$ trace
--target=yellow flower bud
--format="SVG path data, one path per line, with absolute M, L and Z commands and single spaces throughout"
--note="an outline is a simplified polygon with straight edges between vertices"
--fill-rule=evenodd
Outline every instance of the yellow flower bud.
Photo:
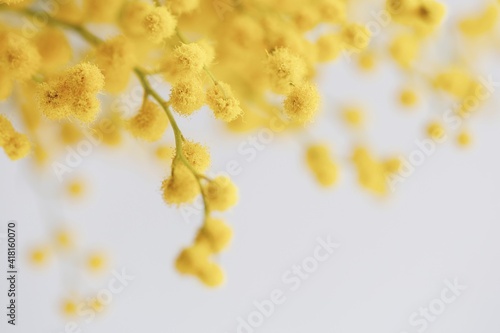
M 50 70 L 56 69 L 68 63 L 72 59 L 73 52 L 64 32 L 59 29 L 53 28 L 46 28 L 36 35 L 35 42 L 37 49 L 43 60 L 42 64 L 43 68 Z
M 210 253 L 208 247 L 200 244 L 196 244 L 192 246 L 184 249 L 181 252 L 177 258 L 175 264 L 176 270 L 182 274 L 187 274 L 196 275 L 202 268 L 208 264 L 208 258 Z
M 176 161 L 173 163 L 171 176 L 163 181 L 162 185 L 163 197 L 166 203 L 171 204 L 179 204 L 190 203 L 200 194 L 200 189 L 196 178 L 186 166 L 180 162 Z
M 224 274 L 221 268 L 215 263 L 210 263 L 202 267 L 197 276 L 206 286 L 211 287 L 216 287 L 221 285 L 224 281 Z
M 459 22 L 459 28 L 463 34 L 469 37 L 474 37 L 484 35 L 492 31 L 495 27 L 498 22 L 498 18 L 499 14 L 498 4 L 491 3 L 483 12 L 476 16 L 469 17 L 464 19 Z
M 409 89 L 405 89 L 401 91 L 399 100 L 401 104 L 402 105 L 406 107 L 411 107 L 415 106 L 418 102 L 418 97 L 414 90 Z
M 191 114 L 195 111 L 199 109 L 204 105 L 205 101 L 205 94 L 202 83 L 199 79 L 192 78 L 190 79 L 177 81 L 173 86 L 171 90 L 170 98 L 170 102 L 174 110 L 181 115 L 187 116 Z
M 265 64 L 268 75 L 271 85 L 271 89 L 275 92 L 281 94 L 286 94 L 291 90 L 292 86 L 291 84 L 298 84 L 303 82 L 307 73 L 307 69 L 304 61 L 299 57 L 293 54 L 287 48 L 278 48 L 268 55 L 268 58 Z
M 13 32 L 0 32 L 0 65 L 6 73 L 8 75 L 15 79 L 23 80 L 30 79 L 33 74 L 39 69 L 41 61 L 40 56 L 35 46 L 30 43 L 27 39 Z
M 169 123 L 167 115 L 159 105 L 153 101 L 147 100 L 140 109 L 136 116 L 127 121 L 127 125 L 130 132 L 137 138 L 152 142 L 160 139 L 163 135 Z
M 183 44 L 175 48 L 171 54 L 165 59 L 163 66 L 164 70 L 165 70 L 164 75 L 167 80 L 171 82 L 175 82 L 181 79 L 186 80 L 193 76 L 197 76 L 201 73 L 205 66 L 208 66 L 211 59 L 210 55 L 204 47 L 196 43 L 190 43 L 188 44 Z
M 457 139 L 457 143 L 458 143 L 460 147 L 465 148 L 469 147 L 472 143 L 472 138 L 471 134 L 467 131 L 465 130 L 463 130 L 458 134 Z
M 363 126 L 365 122 L 365 117 L 363 112 L 361 109 L 353 107 L 349 107 L 344 110 L 342 114 L 343 118 L 343 119 L 348 125 L 352 127 L 359 128 Z
M 207 148 L 199 143 L 187 140 L 182 143 L 183 154 L 187 160 L 197 173 L 204 173 L 208 168 L 210 166 L 211 160 L 210 154 Z
M 316 87 L 308 83 L 304 83 L 297 86 L 294 86 L 284 101 L 284 113 L 292 120 L 299 123 L 306 123 L 312 120 L 318 110 L 320 97 Z
M 96 117 L 100 107 L 99 101 L 95 95 L 104 87 L 104 77 L 101 72 L 95 65 L 87 63 L 81 63 L 67 70 L 60 76 L 46 83 L 41 84 L 39 88 L 39 105 L 44 115 L 50 119 L 56 120 L 73 117 L 83 122 L 92 122 Z
M 371 36 L 371 34 L 368 29 L 364 26 L 359 24 L 354 23 L 350 23 L 343 26 L 340 34 L 343 44 L 346 49 L 352 50 L 356 52 L 359 52 L 366 48 L 369 44 Z
M 340 36 L 336 34 L 331 33 L 320 36 L 316 42 L 316 46 L 318 58 L 319 62 L 328 62 L 334 60 L 339 56 L 342 49 L 342 44 Z
M 446 132 L 442 124 L 436 121 L 434 121 L 427 125 L 427 134 L 431 139 L 435 140 L 439 140 L 443 138 L 446 134 Z
M 198 232 L 196 239 L 196 244 L 205 244 L 214 253 L 219 253 L 228 246 L 232 238 L 233 233 L 231 228 L 225 223 L 221 220 L 212 218 L 208 218 L 202 227 Z
M 223 82 L 218 82 L 207 90 L 206 97 L 207 103 L 212 110 L 216 118 L 224 121 L 229 122 L 237 118 L 243 111 L 240 106 L 239 100 L 234 97 L 231 87 L 227 84 Z
M 103 43 L 97 47 L 95 57 L 96 65 L 99 67 L 103 74 L 105 79 L 105 90 L 112 93 L 117 93 L 122 91 L 127 87 L 135 60 L 132 43 L 125 37 L 123 36 L 117 36 Z
M 390 53 L 392 57 L 401 67 L 406 68 L 410 68 L 414 63 L 419 54 L 420 50 L 420 40 L 415 36 L 411 34 L 404 34 L 396 37 L 392 42 L 390 46 Z
M 322 186 L 327 187 L 333 186 L 337 181 L 339 177 L 339 172 L 338 167 L 333 160 L 330 154 L 330 151 L 328 146 L 324 144 L 315 144 L 310 146 L 307 150 L 306 154 L 306 158 L 307 164 L 309 168 L 313 173 L 317 180 Z
M 18 160 L 27 156 L 31 150 L 31 144 L 26 135 L 15 132 L 4 142 L 3 147 L 6 154 L 10 159 L 14 161 Z
M 83 0 L 83 10 L 85 14 L 86 19 L 91 22 L 104 23 L 108 22 L 112 22 L 116 20 L 119 14 L 120 9 L 124 2 L 124 0 L 109 0 L 105 1 L 99 0 Z
M 203 189 L 209 210 L 221 211 L 225 211 L 232 207 L 237 203 L 238 199 L 238 190 L 229 177 L 223 176 L 219 176 L 209 182 Z

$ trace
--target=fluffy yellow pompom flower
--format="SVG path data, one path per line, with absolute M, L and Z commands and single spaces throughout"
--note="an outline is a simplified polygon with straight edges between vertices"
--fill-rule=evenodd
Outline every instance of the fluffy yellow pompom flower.
M 200 189 L 196 178 L 192 173 L 182 162 L 174 161 L 172 168 L 171 176 L 163 181 L 162 185 L 163 197 L 166 203 L 171 204 L 179 204 L 190 203 L 200 194 Z
M 107 262 L 105 255 L 102 253 L 97 252 L 89 255 L 87 259 L 87 265 L 88 269 L 92 272 L 99 272 L 103 270 L 106 266 L 106 262 Z
M 203 190 L 207 204 L 209 210 L 221 211 L 225 211 L 232 207 L 237 203 L 238 199 L 238 189 L 234 184 L 229 177 L 223 176 L 219 176 L 214 179 L 208 182 L 208 183 Z
M 229 122 L 235 119 L 242 114 L 243 110 L 241 109 L 239 100 L 234 97 L 231 87 L 227 84 L 223 82 L 218 82 L 207 90 L 206 95 L 206 99 L 207 103 L 212 110 L 216 118 L 224 121 Z
M 43 60 L 42 67 L 52 70 L 67 64 L 72 58 L 72 50 L 68 40 L 62 30 L 54 28 L 46 28 L 36 35 L 35 42 L 37 49 Z
M 434 78 L 434 84 L 435 88 L 442 90 L 456 97 L 461 98 L 465 98 L 471 95 L 474 96 L 474 90 L 479 85 L 469 72 L 459 67 L 452 67 L 441 72 Z
M 199 109 L 204 105 L 205 101 L 205 92 L 201 80 L 194 78 L 182 80 L 176 82 L 173 86 L 171 90 L 170 97 L 170 102 L 174 110 L 181 115 L 187 116 L 192 114 L 195 111 Z
M 41 60 L 38 52 L 35 46 L 27 39 L 13 32 L 7 32 L 0 32 L 0 66 L 7 75 L 15 79 L 23 80 L 28 79 L 39 69 Z
M 58 77 L 40 85 L 39 94 L 39 105 L 42 112 L 47 118 L 58 120 L 70 117 L 73 117 L 83 122 L 90 122 L 95 119 L 100 107 L 99 101 L 95 96 L 104 86 L 104 77 L 101 72 L 95 65 L 88 63 L 81 63 L 67 70 Z
M 311 121 L 318 110 L 320 97 L 316 87 L 308 83 L 303 83 L 297 86 L 294 86 L 284 101 L 284 113 L 292 120 L 299 123 L 305 123 Z
M 306 63 L 299 57 L 293 54 L 287 48 L 278 48 L 268 55 L 265 65 L 271 85 L 271 89 L 278 94 L 287 94 L 292 88 L 291 84 L 298 84 L 303 82 L 307 73 Z
M 129 40 L 124 36 L 117 36 L 103 43 L 97 47 L 95 57 L 96 64 L 101 70 L 105 78 L 105 90 L 112 93 L 117 93 L 122 91 L 126 88 L 130 78 L 132 68 L 135 61 L 135 57 L 133 51 L 133 46 Z
M 192 12 L 194 10 L 200 5 L 200 0 L 169 0 L 165 4 L 170 11 L 175 15 L 179 15 Z
M 152 142 L 160 139 L 163 135 L 169 123 L 167 115 L 158 104 L 147 99 L 137 114 L 132 118 L 127 121 L 127 126 L 132 135 L 137 138 Z
M 359 24 L 354 23 L 350 23 L 343 26 L 340 33 L 341 39 L 345 48 L 352 51 L 359 52 L 366 48 L 369 44 L 371 35 L 370 31 L 364 26 Z
M 467 131 L 466 130 L 462 130 L 458 135 L 457 138 L 457 142 L 461 147 L 465 148 L 470 146 L 472 142 L 472 138 L 471 134 Z
M 385 164 L 376 160 L 366 148 L 362 147 L 355 148 L 355 150 L 352 158 L 358 173 L 358 181 L 362 187 L 379 195 L 385 195 L 387 192 L 387 170 Z
M 177 24 L 177 20 L 170 12 L 167 8 L 163 7 L 154 7 L 154 9 L 145 16 L 142 22 L 142 26 L 143 25 L 147 34 L 147 38 L 152 42 L 157 44 L 161 42 L 165 39 L 171 37 L 175 33 L 175 29 Z
M 363 126 L 365 122 L 365 119 L 363 111 L 361 109 L 353 107 L 349 107 L 349 108 L 344 109 L 342 114 L 343 118 L 343 119 L 349 126 L 358 128 Z
M 189 163 L 197 173 L 204 173 L 208 168 L 210 166 L 211 160 L 210 154 L 207 148 L 199 143 L 187 140 L 182 143 L 183 154 Z
M 306 154 L 306 158 L 307 164 L 309 168 L 313 173 L 316 179 L 321 185 L 325 187 L 329 187 L 333 185 L 337 182 L 339 173 L 337 164 L 333 160 L 331 156 L 330 150 L 328 146 L 324 144 L 315 144 L 310 146 L 307 150 Z
M 427 135 L 432 139 L 437 141 L 438 140 L 443 139 L 446 134 L 446 132 L 443 126 L 440 122 L 434 121 L 427 125 Z
M 417 30 L 421 32 L 428 33 L 434 31 L 441 23 L 445 15 L 446 10 L 444 5 L 434 0 L 419 0 L 418 5 L 413 14 L 414 16 L 414 20 L 410 21 L 410 25 L 414 26 Z
M 418 97 L 414 90 L 409 89 L 405 89 L 401 91 L 399 98 L 400 103 L 404 106 L 407 107 L 411 107 L 415 106 L 418 102 Z
M 200 280 L 208 287 L 216 287 L 221 285 L 224 281 L 224 274 L 220 266 L 215 263 L 208 263 L 207 265 L 203 266 L 197 275 Z
M 498 22 L 498 18 L 499 14 L 498 4 L 491 3 L 484 11 L 484 12 L 476 16 L 463 19 L 459 24 L 459 27 L 462 33 L 467 36 L 472 37 L 480 36 L 488 33 L 492 31 L 495 27 Z
M 200 271 L 202 267 L 208 265 L 208 258 L 210 254 L 209 248 L 204 244 L 196 244 L 192 246 L 184 249 L 183 249 L 177 258 L 175 264 L 176 270 L 183 274 L 187 274 L 196 275 Z
M 15 132 L 3 143 L 3 148 L 6 154 L 11 160 L 15 161 L 25 157 L 28 155 L 31 149 L 31 145 L 29 140 L 27 136 L 23 134 Z
M 410 68 L 418 57 L 420 49 L 420 40 L 415 36 L 411 34 L 403 34 L 398 36 L 392 41 L 389 49 L 392 57 L 401 67 L 406 68 Z
M 174 82 L 181 79 L 186 79 L 186 77 L 196 76 L 200 74 L 204 67 L 209 65 L 211 60 L 211 55 L 203 46 L 197 43 L 191 43 L 187 44 L 183 44 L 175 48 L 171 54 L 166 58 L 163 64 L 165 78 L 170 82 Z
M 214 253 L 218 253 L 225 249 L 229 244 L 232 238 L 233 234 L 232 229 L 223 221 L 219 219 L 208 218 L 198 232 L 196 239 L 196 244 L 204 244 Z
M 120 24 L 124 32 L 131 37 L 136 38 L 145 38 L 153 43 L 157 44 L 170 37 L 174 34 L 177 23 L 176 19 L 169 11 L 166 7 L 156 7 L 143 1 L 132 1 L 127 4 L 122 11 L 122 14 L 120 18 Z
M 50 248 L 47 246 L 38 246 L 40 247 L 33 248 L 30 253 L 30 259 L 33 264 L 38 265 L 43 265 L 47 263 L 51 254 Z

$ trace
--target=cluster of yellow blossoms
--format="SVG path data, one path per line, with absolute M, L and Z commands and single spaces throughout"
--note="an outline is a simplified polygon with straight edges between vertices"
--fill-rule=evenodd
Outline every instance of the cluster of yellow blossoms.
M 229 129 L 236 132 L 246 132 L 269 126 L 278 120 L 287 129 L 294 130 L 313 122 L 321 106 L 319 92 L 313 81 L 319 65 L 345 57 L 355 59 L 364 72 L 376 68 L 378 54 L 372 42 L 378 33 L 349 13 L 360 4 L 346 0 L 231 0 L 223 1 L 201 0 L 44 0 L 48 7 L 34 0 L 0 0 L 0 101 L 19 103 L 19 113 L 0 114 L 0 143 L 9 159 L 17 160 L 31 154 L 42 165 L 62 151 L 60 145 L 76 145 L 89 129 L 92 136 L 111 146 L 119 145 L 126 133 L 149 144 L 159 142 L 156 151 L 157 158 L 171 161 L 171 167 L 161 187 L 164 200 L 168 205 L 187 205 L 201 195 L 204 205 L 204 218 L 192 245 L 182 250 L 175 263 L 178 272 L 195 276 L 210 287 L 223 283 L 223 272 L 212 257 L 227 247 L 232 237 L 232 229 L 213 213 L 229 210 L 238 201 L 238 191 L 230 179 L 224 176 L 211 178 L 206 175 L 211 159 L 207 147 L 184 137 L 175 118 L 190 116 L 207 106 L 215 118 L 226 123 Z M 442 25 L 446 15 L 446 7 L 437 0 L 381 0 L 380 7 L 390 19 L 390 26 L 384 27 L 391 40 L 384 47 L 393 62 L 406 76 L 420 76 L 434 91 L 443 92 L 457 103 L 456 114 L 465 121 L 479 106 L 471 101 L 481 87 L 472 70 L 458 63 L 436 73 L 422 73 L 420 67 L 425 49 Z M 401 169 L 401 160 L 397 157 L 381 160 L 364 144 L 356 144 L 350 158 L 362 187 L 376 194 L 385 195 L 388 191 L 387 179 Z M 326 188 L 335 185 L 339 178 L 339 158 L 335 157 L 326 142 L 312 142 L 305 150 L 306 163 L 317 181 Z M 494 32 L 498 18 L 499 3 L 495 1 L 486 7 L 483 13 L 463 19 L 455 25 L 464 38 L 476 39 Z M 360 132 L 366 126 L 362 109 L 349 107 L 343 110 L 342 117 L 349 128 Z M 419 104 L 421 97 L 413 83 L 400 89 L 397 100 L 402 107 L 410 109 Z M 445 135 L 446 127 L 434 118 L 426 127 L 428 137 L 439 139 Z M 470 134 L 461 127 L 456 140 L 464 147 L 471 142 Z M 124 95 L 132 96 L 124 106 L 133 109 L 131 114 L 121 113 L 116 106 Z M 161 142 L 168 128 L 174 133 L 175 150 Z M 24 124 L 26 134 L 18 133 L 11 122 Z M 49 129 L 58 140 L 46 140 L 43 134 Z M 131 82 L 139 82 L 141 89 L 139 98 Z M 68 32 L 81 38 L 70 38 Z

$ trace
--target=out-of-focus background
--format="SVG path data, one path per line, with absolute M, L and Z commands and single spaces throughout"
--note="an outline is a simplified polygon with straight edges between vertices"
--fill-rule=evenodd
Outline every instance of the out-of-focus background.
M 355 143 L 367 143 L 380 155 L 401 154 L 407 158 L 420 149 L 426 121 L 444 112 L 450 106 L 429 96 L 414 111 L 403 111 L 395 96 L 408 79 L 387 62 L 380 62 L 373 73 L 360 72 L 347 57 L 319 69 L 318 80 L 323 97 L 322 113 L 315 123 L 300 135 L 272 135 L 267 131 L 237 135 L 226 132 L 206 111 L 179 122 L 185 136 L 209 145 L 213 160 L 211 173 L 230 172 L 240 191 L 240 203 L 223 217 L 235 229 L 231 248 L 216 259 L 226 271 L 226 285 L 213 291 L 192 278 L 179 276 L 172 264 L 181 248 L 190 244 L 202 218 L 197 205 L 182 209 L 164 205 L 159 187 L 170 167 L 155 160 L 152 146 L 127 139 L 126 148 L 113 150 L 97 145 L 60 183 L 51 169 L 37 170 L 29 159 L 13 163 L 0 153 L 0 236 L 5 236 L 6 221 L 17 220 L 19 245 L 18 324 L 14 329 L 5 325 L 6 273 L 5 237 L 1 238 L 1 264 L 0 295 L 2 331 L 51 333 L 74 332 L 192 332 L 223 333 L 340 332 L 344 333 L 493 332 L 500 330 L 500 242 L 500 183 L 498 145 L 500 138 L 499 94 L 495 91 L 469 126 L 475 141 L 467 151 L 456 146 L 452 134 L 415 165 L 387 198 L 376 197 L 359 188 L 349 157 Z M 304 146 L 313 140 L 329 141 L 341 164 L 341 182 L 331 190 L 320 189 L 305 167 Z M 32 248 L 44 242 L 58 226 L 74 230 L 80 251 L 75 255 L 49 258 L 48 264 L 36 269 L 27 259 Z M 84 298 L 100 292 L 109 301 L 102 311 L 90 311 L 70 319 L 60 314 L 63 300 L 76 294 Z M 362 106 L 368 116 L 367 130 L 358 135 L 342 126 L 337 110 L 345 104 Z M 445 50 L 432 55 L 438 65 L 452 52 L 472 58 L 477 50 L 457 47 L 454 34 L 445 30 L 437 37 Z M 500 81 L 497 41 L 491 40 L 490 53 L 476 66 L 483 78 Z M 484 7 L 485 2 L 447 0 L 448 20 Z M 94 274 L 82 269 L 86 256 L 93 251 L 105 253 L 108 265 L 104 273 Z M 64 194 L 66 183 L 76 179 L 85 181 L 87 192 L 83 200 L 73 200 Z M 374 43 L 383 42 L 383 34 L 374 37 Z M 228 170 L 228 162 L 238 167 Z M 170 135 L 164 142 L 174 142 Z

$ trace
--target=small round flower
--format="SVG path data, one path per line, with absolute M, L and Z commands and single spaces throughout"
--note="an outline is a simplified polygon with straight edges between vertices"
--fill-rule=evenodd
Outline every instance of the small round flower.
M 278 48 L 268 55 L 265 65 L 266 69 L 271 85 L 271 89 L 278 94 L 287 94 L 292 88 L 291 84 L 301 83 L 305 79 L 307 72 L 306 64 L 301 58 L 293 54 L 287 48 Z
M 371 71 L 375 68 L 376 64 L 376 61 L 374 53 L 370 52 L 364 52 L 359 56 L 358 63 L 359 68 L 365 71 Z
M 436 121 L 434 121 L 427 125 L 427 134 L 431 139 L 436 140 L 436 141 L 444 138 L 446 134 L 446 132 L 442 124 Z
M 457 142 L 460 147 L 464 148 L 469 147 L 472 143 L 472 137 L 470 133 L 466 130 L 461 130 L 457 137 Z
M 396 37 L 392 42 L 389 48 L 391 56 L 395 60 L 397 64 L 404 68 L 410 68 L 418 57 L 420 50 L 420 40 L 415 36 L 411 34 L 403 34 Z
M 341 23 L 345 21 L 346 11 L 346 2 L 342 0 L 321 0 L 317 5 L 321 16 L 323 21 L 330 23 L 336 24 Z
M 163 7 L 155 7 L 143 18 L 142 22 L 141 22 L 147 34 L 146 37 L 153 43 L 157 44 L 170 37 L 175 33 L 175 29 L 177 24 L 177 20 L 170 12 L 167 8 Z
M 184 249 L 183 249 L 177 258 L 175 262 L 175 266 L 178 272 L 182 274 L 196 275 L 202 268 L 208 264 L 208 258 L 210 253 L 208 247 L 204 245 L 200 244 L 196 244 L 192 246 Z
M 99 272 L 103 270 L 106 266 L 106 262 L 107 262 L 106 258 L 104 254 L 99 252 L 97 252 L 89 255 L 87 259 L 87 265 L 88 269 L 92 272 Z
M 182 44 L 174 49 L 172 53 L 168 55 L 163 64 L 165 78 L 170 82 L 174 82 L 180 80 L 188 80 L 193 76 L 197 76 L 201 73 L 205 66 L 209 66 L 211 59 L 211 54 L 201 45 L 197 43 L 191 43 L 187 44 Z
M 225 223 L 221 220 L 212 218 L 208 218 L 204 224 L 202 228 L 200 228 L 196 237 L 196 244 L 206 244 L 210 250 L 214 253 L 219 253 L 228 246 L 232 238 L 233 233 L 231 228 Z
M 357 147 L 354 152 L 352 159 L 357 169 L 358 175 L 358 183 L 364 188 L 378 195 L 386 195 L 388 190 L 387 185 L 387 172 L 386 165 L 374 158 L 367 148 L 363 147 Z
M 77 299 L 74 297 L 73 297 L 63 300 L 61 307 L 62 312 L 64 316 L 71 317 L 76 317 L 78 314 L 78 307 L 79 303 Z
M 38 266 L 46 264 L 50 258 L 51 252 L 49 247 L 47 246 L 39 246 L 37 247 L 32 249 L 30 255 L 31 262 L 35 265 L 39 265 Z
M 484 35 L 490 32 L 494 29 L 498 22 L 499 17 L 499 13 L 498 4 L 491 3 L 483 12 L 478 15 L 465 18 L 459 22 L 459 27 L 462 33 L 469 37 L 475 37 L 479 36 Z
M 337 164 L 333 160 L 331 156 L 330 150 L 328 146 L 324 144 L 315 144 L 308 147 L 306 154 L 306 158 L 307 164 L 309 168 L 313 173 L 317 180 L 321 185 L 325 187 L 329 187 L 333 185 L 337 182 L 339 173 Z
M 418 102 L 418 97 L 414 90 L 408 89 L 403 89 L 405 90 L 401 91 L 399 100 L 402 105 L 406 107 L 411 107 L 415 106 Z
M 363 126 L 365 122 L 365 116 L 362 110 L 358 108 L 352 107 L 351 107 L 344 109 L 342 114 L 343 118 L 343 119 L 346 123 L 347 124 L 352 127 L 359 128 Z
M 312 85 L 308 83 L 304 83 L 294 87 L 284 101 L 284 113 L 292 120 L 299 123 L 306 123 L 312 120 L 318 109 L 319 105 L 319 94 L 316 88 Z
M 201 269 L 197 275 L 200 280 L 208 287 L 216 287 L 221 285 L 224 281 L 224 274 L 220 266 L 215 263 L 209 263 L 201 268 Z
M 355 23 L 351 23 L 343 26 L 340 34 L 343 44 L 346 49 L 352 50 L 357 52 L 361 51 L 366 48 L 369 44 L 371 35 L 370 31 L 364 26 Z
M 155 154 L 158 159 L 162 161 L 167 161 L 171 162 L 175 155 L 175 148 L 165 145 L 161 145 L 160 147 L 159 145 L 155 151 Z
M 210 210 L 221 211 L 225 211 L 232 207 L 237 203 L 238 199 L 238 189 L 234 184 L 229 177 L 223 176 L 219 176 L 214 179 L 208 182 L 208 183 L 203 190 L 208 207 Z
M 101 44 L 96 48 L 95 59 L 96 64 L 101 70 L 105 79 L 105 90 L 112 93 L 117 93 L 122 91 L 127 87 L 135 60 L 134 52 L 132 43 L 124 36 L 117 36 Z
M 163 197 L 166 203 L 171 204 L 179 204 L 190 203 L 200 194 L 200 189 L 196 178 L 192 173 L 182 162 L 174 161 L 171 176 L 163 181 L 162 185 Z
M 122 29 L 128 36 L 139 39 L 144 38 L 155 44 L 159 44 L 164 40 L 170 37 L 175 33 L 175 29 L 177 24 L 177 20 L 166 7 L 156 7 L 148 3 L 141 1 L 131 1 L 125 5 L 121 13 L 120 22 Z
M 241 109 L 239 100 L 235 98 L 229 85 L 223 82 L 218 82 L 208 89 L 206 93 L 206 97 L 207 103 L 212 110 L 216 118 L 224 121 L 229 122 L 235 119 L 242 114 L 243 110 Z
M 73 198 L 80 198 L 84 195 L 86 191 L 85 184 L 83 181 L 79 180 L 74 180 L 69 183 L 68 184 L 66 189 L 69 196 Z
M 63 250 L 69 250 L 73 248 L 75 244 L 75 241 L 74 236 L 70 231 L 63 229 L 59 229 L 61 230 L 57 230 L 54 236 L 55 245 L 60 249 Z
M 195 111 L 199 109 L 204 105 L 205 101 L 205 94 L 202 83 L 199 79 L 193 78 L 192 79 L 182 80 L 176 82 L 173 86 L 171 90 L 170 98 L 170 102 L 174 110 L 181 115 L 187 116 L 192 114 Z
M 0 65 L 8 75 L 15 79 L 24 80 L 29 79 L 39 68 L 41 63 L 41 59 L 36 47 L 25 38 L 13 32 L 0 32 Z
M 182 143 L 182 148 L 183 154 L 192 167 L 199 173 L 204 173 L 208 168 L 210 166 L 211 160 L 210 154 L 207 148 L 199 143 L 187 140 Z
M 3 143 L 3 148 L 6 154 L 11 160 L 15 161 L 21 159 L 25 157 L 30 153 L 31 149 L 31 145 L 29 140 L 27 136 L 23 134 L 15 132 Z
M 46 28 L 36 35 L 35 42 L 37 49 L 43 60 L 42 67 L 52 71 L 68 63 L 71 59 L 73 55 L 73 52 L 66 36 L 62 30 L 54 28 Z
M 167 115 L 158 104 L 147 99 L 137 114 L 137 115 L 127 121 L 127 127 L 134 137 L 150 142 L 159 140 L 163 135 L 169 123 Z
M 73 117 L 83 122 L 91 122 L 95 119 L 100 108 L 99 100 L 96 98 L 96 94 L 104 87 L 104 77 L 98 67 L 89 63 L 80 63 L 64 72 L 58 77 L 46 83 L 42 83 L 39 87 L 39 94 L 38 101 L 41 111 L 47 118 L 57 120 Z
M 390 174 L 393 174 L 398 173 L 401 169 L 403 165 L 403 162 L 401 158 L 399 157 L 392 157 L 394 158 L 390 158 L 384 162 L 385 167 L 386 171 Z

